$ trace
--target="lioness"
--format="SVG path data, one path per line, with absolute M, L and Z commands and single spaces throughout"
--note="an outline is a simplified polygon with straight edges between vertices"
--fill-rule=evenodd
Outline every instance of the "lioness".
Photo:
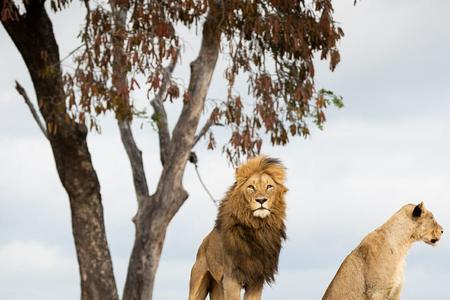
M 425 208 L 423 202 L 417 205 L 409 204 L 404 206 L 383 225 L 365 237 L 358 247 L 349 254 L 340 267 L 325 293 L 323 300 L 355 300 L 378 299 L 395 300 L 400 299 L 403 277 L 404 262 L 408 251 L 414 241 L 423 241 L 428 244 L 435 245 L 441 237 L 443 230 L 434 218 L 432 213 Z
M 240 299 L 241 288 L 245 289 L 244 300 L 256 300 L 261 299 L 263 284 L 274 280 L 274 275 L 277 271 L 278 261 L 282 241 L 286 238 L 284 221 L 285 217 L 285 207 L 284 195 L 287 190 L 284 185 L 285 175 L 285 170 L 280 161 L 263 156 L 259 156 L 248 161 L 237 168 L 236 173 L 236 181 L 227 193 L 219 208 L 218 216 L 214 228 L 203 241 L 198 251 L 196 261 L 191 271 L 189 300 L 204 300 L 209 292 L 211 300 L 236 300 Z

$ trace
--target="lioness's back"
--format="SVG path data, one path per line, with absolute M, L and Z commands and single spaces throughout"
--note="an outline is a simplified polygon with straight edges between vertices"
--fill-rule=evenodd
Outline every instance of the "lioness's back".
M 323 300 L 339 299 L 346 300 L 360 300 L 366 298 L 361 298 L 361 295 L 364 294 L 365 287 L 364 286 L 364 277 L 362 272 L 355 272 L 355 270 L 361 270 L 364 266 L 362 259 L 358 253 L 358 248 L 350 253 L 345 259 L 339 268 L 335 276 L 326 291 L 324 297 L 323 295 Z M 351 286 L 348 284 L 351 283 Z

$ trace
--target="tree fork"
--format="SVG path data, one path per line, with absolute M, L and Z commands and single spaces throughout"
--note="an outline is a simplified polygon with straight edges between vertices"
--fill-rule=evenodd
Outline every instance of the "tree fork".
M 136 239 L 130 259 L 127 277 L 122 300 L 151 300 L 156 272 L 158 267 L 168 225 L 188 196 L 182 185 L 183 174 L 191 151 L 194 144 L 195 136 L 212 76 L 215 68 L 220 48 L 220 25 L 222 17 L 221 1 L 210 1 L 210 6 L 207 18 L 203 27 L 202 45 L 198 56 L 191 64 L 191 73 L 188 91 L 190 99 L 184 103 L 182 111 L 173 132 L 167 151 L 167 157 L 164 161 L 163 170 L 158 183 L 157 190 L 143 205 L 139 206 L 137 214 L 134 220 L 136 228 Z

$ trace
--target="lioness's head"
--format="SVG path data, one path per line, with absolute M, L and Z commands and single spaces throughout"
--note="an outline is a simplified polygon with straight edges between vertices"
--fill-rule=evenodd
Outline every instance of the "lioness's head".
M 254 217 L 261 218 L 263 219 L 269 216 L 274 210 L 278 209 L 281 204 L 284 208 L 284 203 L 278 203 L 283 200 L 283 195 L 287 190 L 284 185 L 285 173 L 285 169 L 279 160 L 263 156 L 259 156 L 248 161 L 239 167 L 236 171 L 236 181 L 237 185 L 244 197 L 241 201 L 246 201 L 246 205 Z
M 438 224 L 433 215 L 430 211 L 425 208 L 423 202 L 419 203 L 421 204 L 416 205 L 412 211 L 412 216 L 411 216 L 416 224 L 416 229 L 413 238 L 423 241 L 428 244 L 434 245 L 440 240 L 443 230 L 442 226 Z

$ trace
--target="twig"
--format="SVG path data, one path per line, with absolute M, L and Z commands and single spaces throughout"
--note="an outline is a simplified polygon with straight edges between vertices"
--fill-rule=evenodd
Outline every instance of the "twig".
M 61 63 L 65 61 L 65 60 L 71 56 L 77 51 L 86 45 L 84 44 L 82 44 L 80 45 L 71 51 L 64 57 L 58 62 Z
M 218 201 L 215 200 L 210 192 L 203 181 L 200 175 L 197 165 L 195 163 L 195 170 L 198 178 L 202 186 L 212 201 L 217 208 L 218 206 Z
M 33 117 L 37 123 L 40 129 L 46 138 L 49 139 L 47 132 L 44 125 L 41 120 L 33 104 L 30 100 L 24 88 L 20 85 L 18 81 L 15 81 L 16 85 L 15 87 L 18 92 L 23 98 L 24 100 L 31 112 Z
M 218 207 L 218 201 L 214 199 L 214 198 L 202 179 L 202 178 L 198 169 L 198 160 L 197 156 L 195 152 L 191 152 L 190 154 L 189 161 L 194 164 L 196 173 L 199 180 L 203 188 L 206 192 L 212 201 L 215 206 Z
M 215 123 L 213 119 L 210 118 L 204 125 L 198 134 L 195 136 L 193 146 L 191 147 L 194 147 L 198 142 L 209 130 L 213 125 L 216 126 L 223 126 L 223 125 L 219 123 Z

